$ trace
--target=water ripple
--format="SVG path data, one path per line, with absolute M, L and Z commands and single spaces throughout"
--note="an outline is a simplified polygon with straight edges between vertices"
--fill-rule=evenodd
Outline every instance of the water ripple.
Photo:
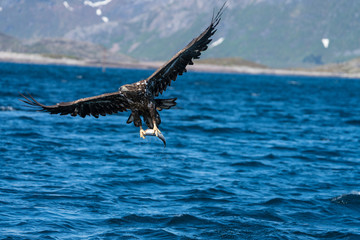
M 104 74 L 101 69 L 63 66 L 44 66 L 0 63 L 0 71 L 6 75 L 2 82 L 8 87 L 0 89 L 0 236 L 5 239 L 302 239 L 359 239 L 360 200 L 358 191 L 360 179 L 359 155 L 360 130 L 359 123 L 360 81 L 349 79 L 345 81 L 339 79 L 286 76 L 187 73 L 164 94 L 164 98 L 178 97 L 176 109 L 160 111 L 162 119 L 161 129 L 167 140 L 166 148 L 155 138 L 140 139 L 138 129 L 125 123 L 129 113 L 121 113 L 97 119 L 49 115 L 24 109 L 18 101 L 18 92 L 29 92 L 47 105 L 117 90 L 120 85 L 144 79 L 153 72 L 148 70 L 108 69 Z

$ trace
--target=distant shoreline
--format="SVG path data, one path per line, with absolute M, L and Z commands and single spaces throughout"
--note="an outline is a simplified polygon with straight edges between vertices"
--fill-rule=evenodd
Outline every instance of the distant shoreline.
M 52 64 L 58 65 L 81 66 L 113 68 L 143 69 L 156 69 L 164 64 L 164 62 L 147 62 L 143 61 L 135 62 L 103 62 L 88 60 L 82 60 L 66 58 L 53 58 L 37 54 L 31 54 L 7 52 L 0 52 L 0 62 L 35 64 L 49 65 Z M 186 68 L 190 71 L 203 72 L 224 73 L 252 74 L 256 75 L 260 74 L 286 76 L 302 76 L 325 77 L 355 78 L 360 78 L 360 73 L 352 73 L 354 74 L 338 72 L 337 73 L 329 72 L 324 72 L 301 69 L 303 70 L 278 69 L 264 68 L 260 68 L 244 66 L 227 66 L 198 63 L 197 65 L 195 61 L 195 65 L 189 66 Z

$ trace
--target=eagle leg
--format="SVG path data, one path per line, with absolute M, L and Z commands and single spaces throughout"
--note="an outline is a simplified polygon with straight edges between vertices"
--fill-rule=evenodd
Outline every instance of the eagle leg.
M 140 137 L 144 139 L 145 139 L 145 136 L 146 134 L 141 125 L 140 126 Z
M 160 136 L 158 135 L 161 134 L 161 132 L 158 128 L 156 124 L 156 122 L 157 121 L 153 120 L 153 127 L 154 125 L 153 130 L 155 133 L 156 137 Z

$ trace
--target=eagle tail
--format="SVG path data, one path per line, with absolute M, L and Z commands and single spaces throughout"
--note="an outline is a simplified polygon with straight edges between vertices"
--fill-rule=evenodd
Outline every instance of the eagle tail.
M 156 107 L 157 110 L 160 111 L 163 109 L 169 109 L 177 104 L 175 101 L 177 100 L 177 98 L 173 98 L 171 99 L 155 99 Z

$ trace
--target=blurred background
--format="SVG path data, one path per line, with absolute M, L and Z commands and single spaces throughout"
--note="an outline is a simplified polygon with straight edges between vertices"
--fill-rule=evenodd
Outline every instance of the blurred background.
M 40 54 L 47 57 L 58 58 L 65 57 L 70 59 L 100 61 L 104 59 L 115 62 L 166 61 L 208 26 L 214 10 L 219 9 L 224 2 L 217 0 L 116 0 L 91 1 L 85 0 L 55 0 L 51 1 L 37 0 L 0 0 L 0 51 L 8 52 Z M 207 63 L 216 63 L 222 65 L 238 65 L 245 64 L 256 67 L 287 68 L 325 68 L 330 64 L 337 64 L 338 71 L 356 72 L 360 63 L 355 59 L 360 57 L 360 5 L 358 0 L 230 0 L 222 22 L 210 48 L 202 58 Z

